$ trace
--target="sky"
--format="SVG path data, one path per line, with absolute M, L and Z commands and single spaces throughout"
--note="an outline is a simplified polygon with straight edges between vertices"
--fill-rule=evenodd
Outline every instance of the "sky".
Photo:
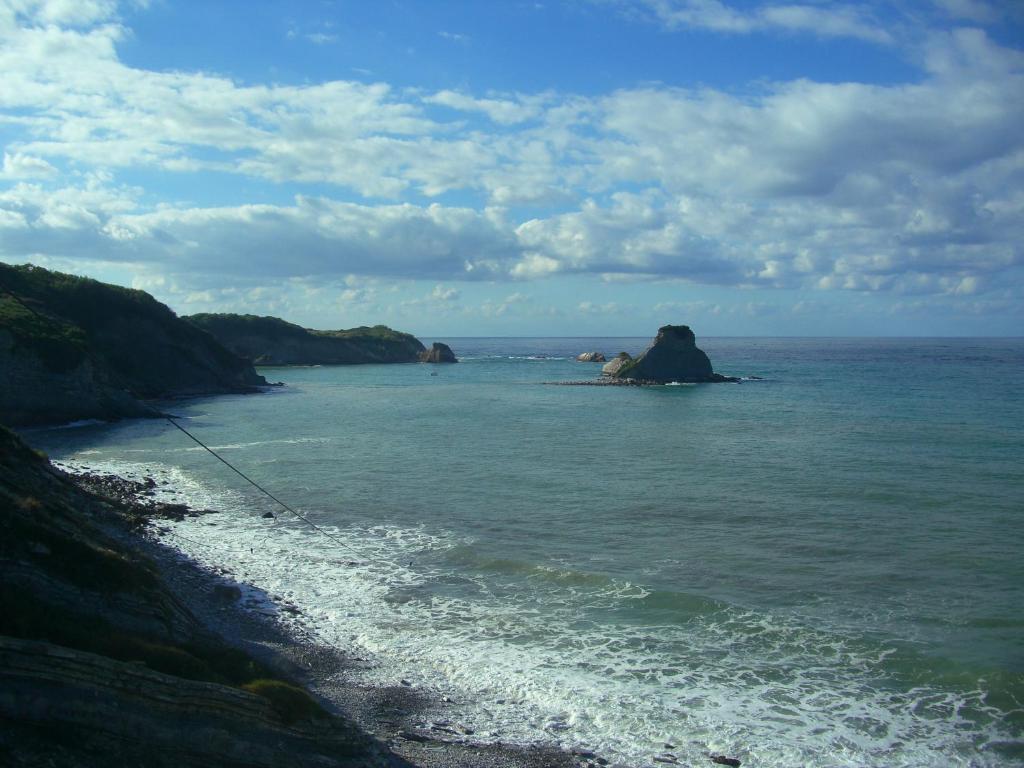
M 873 2 L 721 0 L 321 0 L 0 0 L 0 262 L 34 264 L 146 290 L 180 314 L 220 311 L 275 315 L 309 327 L 330 329 L 382 323 L 429 338 L 464 336 L 650 336 L 664 323 L 688 323 L 698 335 L 1024 336 L 1024 0 L 940 0 Z

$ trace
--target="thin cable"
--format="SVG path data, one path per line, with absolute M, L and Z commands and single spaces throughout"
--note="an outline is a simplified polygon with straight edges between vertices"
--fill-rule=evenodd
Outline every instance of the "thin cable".
M 278 498 L 265 488 L 233 465 L 178 423 L 170 416 L 164 416 L 167 421 L 234 472 L 290 513 L 322 535 L 339 545 L 358 555 L 362 559 L 393 567 L 398 567 L 396 563 L 373 557 L 368 557 L 354 548 L 342 539 L 332 534 L 319 526 Z

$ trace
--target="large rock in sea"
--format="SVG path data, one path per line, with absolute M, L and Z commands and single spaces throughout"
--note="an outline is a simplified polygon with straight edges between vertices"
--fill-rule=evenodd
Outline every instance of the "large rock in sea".
M 419 361 L 429 363 L 456 363 L 458 361 L 453 352 L 446 344 L 438 342 L 434 342 L 430 350 L 425 350 L 419 354 Z
M 696 346 L 694 334 L 688 326 L 667 325 L 660 328 L 656 338 L 646 351 L 634 360 L 626 362 L 612 375 L 619 379 L 630 379 L 655 383 L 682 382 L 690 383 L 736 381 L 735 379 L 714 373 L 709 359 L 705 353 Z
M 591 352 L 585 352 L 578 355 L 576 359 L 579 362 L 605 362 L 606 358 L 604 354 L 600 352 L 593 351 Z

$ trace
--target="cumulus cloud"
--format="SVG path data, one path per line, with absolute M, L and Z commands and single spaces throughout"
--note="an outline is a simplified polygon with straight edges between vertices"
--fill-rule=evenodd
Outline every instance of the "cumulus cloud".
M 67 188 L 48 193 L 38 186 L 22 184 L 0 195 L 0 227 L 4 227 L 0 255 L 12 260 L 24 252 L 58 256 L 73 252 L 83 258 L 165 263 L 171 271 L 216 275 L 310 276 L 379 275 L 424 278 L 457 276 L 465 279 L 488 278 L 520 253 L 513 234 L 497 228 L 491 219 L 471 209 L 414 205 L 368 206 L 300 196 L 292 206 L 252 205 L 217 208 L 169 208 L 147 213 L 124 213 L 137 204 L 127 193 L 97 188 Z
M 13 179 L 27 179 L 52 177 L 58 173 L 57 169 L 44 159 L 20 153 L 13 154 L 5 152 L 3 158 L 2 172 L 0 172 L 0 178 Z
M 595 95 L 399 91 L 384 83 L 336 81 L 300 86 L 247 85 L 204 73 L 146 71 L 123 64 L 116 49 L 125 35 L 111 3 L 19 2 L 0 5 L 0 103 L 12 139 L 4 149 L 0 191 L 0 257 L 15 261 L 29 256 L 162 265 L 171 274 L 331 278 L 359 275 L 437 281 L 429 300 L 452 303 L 458 296 L 453 280 L 538 280 L 557 275 L 588 274 L 636 279 L 679 279 L 698 284 L 965 296 L 985 295 L 1023 268 L 1024 204 L 1024 53 L 996 43 L 979 28 L 930 30 L 913 51 L 922 75 L 912 83 L 881 85 L 796 81 L 765 83 L 747 94 L 651 85 Z M 771 28 L 880 40 L 865 9 L 840 4 L 765 4 L 742 10 L 720 2 L 650 0 L 641 6 L 665 21 L 739 33 Z M 183 203 L 153 209 L 144 190 L 118 185 L 115 176 L 121 169 L 235 175 L 289 186 L 329 185 L 328 193 L 297 196 L 292 204 L 204 207 Z M 980 19 L 995 6 L 966 0 L 941 0 L 949 14 Z M 369 300 L 363 287 L 340 288 L 342 301 Z M 459 192 L 460 205 L 423 202 Z M 506 311 L 519 300 L 490 305 L 492 316 Z

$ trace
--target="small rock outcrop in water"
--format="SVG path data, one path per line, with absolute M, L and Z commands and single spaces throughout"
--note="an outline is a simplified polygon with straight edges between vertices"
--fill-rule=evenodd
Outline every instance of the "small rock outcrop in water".
M 632 360 L 632 357 L 626 352 L 620 352 L 619 355 L 614 358 L 602 367 L 602 375 L 611 376 L 615 376 L 621 368 Z
M 606 358 L 604 354 L 600 352 L 585 352 L 577 355 L 576 361 L 581 362 L 605 362 Z
M 438 342 L 434 342 L 429 350 L 425 350 L 419 354 L 418 358 L 420 362 L 435 363 L 456 363 L 458 361 L 451 349 L 446 344 Z
M 687 325 L 668 325 L 660 328 L 654 341 L 648 349 L 638 357 L 621 365 L 612 376 L 619 379 L 635 379 L 654 383 L 684 382 L 691 383 L 734 381 L 738 380 L 714 373 L 709 359 L 705 353 L 696 346 L 694 333 Z

